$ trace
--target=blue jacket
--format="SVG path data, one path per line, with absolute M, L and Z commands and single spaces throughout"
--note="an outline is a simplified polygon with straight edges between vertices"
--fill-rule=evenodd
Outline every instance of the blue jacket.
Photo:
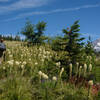
M 5 51 L 6 49 L 6 45 L 4 43 L 0 43 L 0 51 Z

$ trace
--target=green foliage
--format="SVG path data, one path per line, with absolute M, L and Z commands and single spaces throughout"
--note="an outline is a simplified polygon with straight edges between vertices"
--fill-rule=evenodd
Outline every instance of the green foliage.
M 30 95 L 28 91 L 29 91 L 29 90 L 28 86 L 29 87 L 28 83 L 26 83 L 28 81 L 23 78 L 17 76 L 13 76 L 13 77 L 10 78 L 10 77 L 4 81 L 3 80 L 0 84 L 0 88 L 1 88 L 3 92 L 2 91 L 2 96 L 0 96 L 0 100 L 31 100 Z M 25 82 L 26 84 L 23 83 Z
M 56 36 L 58 37 L 54 37 L 56 38 L 52 40 L 52 49 L 56 51 L 60 51 L 64 50 L 64 46 L 63 48 L 62 43 L 64 42 L 64 38 L 59 36 Z
M 82 42 L 84 39 L 85 38 L 80 38 L 80 33 L 77 33 L 81 30 L 79 29 L 80 25 L 78 23 L 80 22 L 78 21 L 74 22 L 75 23 L 71 26 L 70 30 L 69 28 L 65 29 L 63 29 L 63 34 L 64 32 L 66 39 L 69 41 L 67 42 L 66 43 L 65 51 L 69 52 L 68 53 L 69 58 L 70 56 L 70 63 L 74 63 L 73 64 L 79 60 L 80 59 L 81 61 L 81 56 L 83 52 L 83 47 L 84 43 Z
M 38 23 L 39 24 L 34 25 L 29 21 L 27 21 L 25 26 L 21 32 L 22 34 L 26 36 L 26 38 L 29 42 L 36 43 L 42 43 L 45 39 L 46 41 L 47 37 L 43 35 L 45 30 L 46 25 L 45 21 L 44 23 L 43 21 Z
M 0 35 L 0 39 L 2 39 L 12 41 L 21 41 L 21 39 L 19 35 L 17 34 L 15 37 L 11 35 L 5 36 L 6 35 L 2 35 L 4 36 Z
M 64 56 L 65 59 L 65 56 L 68 58 L 64 60 L 68 61 L 67 62 L 66 64 L 71 63 L 75 64 L 77 62 L 82 62 L 84 59 L 85 54 L 84 45 L 84 41 L 83 43 L 84 38 L 82 37 L 80 37 L 80 32 L 79 34 L 80 28 L 79 30 L 80 25 L 79 24 L 78 25 L 79 21 L 78 21 L 74 22 L 74 23 L 70 28 L 64 29 L 63 30 L 64 36 L 60 37 L 56 37 L 54 41 L 53 39 L 52 46 L 53 50 L 61 52 L 67 52 L 65 53 L 66 55 L 61 55 Z
M 99 90 L 98 97 L 96 97 L 96 100 L 100 100 L 100 92 Z
M 85 46 L 85 52 L 87 56 L 88 58 L 89 56 L 89 59 L 87 63 L 87 64 L 91 64 L 90 63 L 94 66 L 92 67 L 96 67 L 96 55 L 93 48 L 91 37 L 89 36 L 87 43 Z M 95 68 L 94 69 L 95 71 Z
M 74 86 L 75 85 L 69 84 L 65 84 L 62 82 L 60 81 L 62 80 L 52 81 L 48 80 L 44 80 L 42 83 L 38 84 L 32 84 L 31 92 L 32 98 L 32 100 L 40 100 L 38 99 L 45 100 L 56 100 L 54 99 L 59 100 L 68 100 L 66 99 L 71 100 L 80 100 L 80 98 L 83 100 L 87 100 L 87 89 L 84 89 L 83 87 L 79 89 Z M 93 100 L 92 97 L 93 96 L 89 97 L 89 100 Z
M 95 73 L 96 82 L 100 82 L 100 67 L 99 66 L 95 66 L 97 67 L 93 70 L 93 73 Z
M 86 67 L 86 72 L 84 75 L 84 64 L 87 64 L 87 67 L 89 67 L 90 64 L 92 64 L 94 70 L 95 63 L 94 59 L 95 61 L 95 58 L 94 51 L 93 51 L 91 39 L 89 37 L 89 40 L 86 46 L 85 45 L 83 41 L 86 38 L 84 38 L 80 36 L 81 34 L 79 33 L 80 29 L 79 30 L 80 24 L 79 26 L 79 21 L 75 21 L 73 25 L 69 28 L 65 29 L 63 29 L 64 36 L 60 37 L 59 36 L 54 39 L 52 43 L 52 48 L 55 52 L 56 50 L 57 56 L 55 61 L 57 61 L 61 62 L 61 67 L 64 67 L 66 72 L 63 77 L 69 75 L 70 67 L 69 69 L 69 65 L 71 62 L 73 66 L 72 71 L 72 76 L 77 76 L 79 75 L 79 76 L 90 79 L 91 74 L 95 75 L 91 72 L 88 72 L 88 68 L 87 69 Z M 77 61 L 79 63 L 78 68 L 76 65 Z M 80 73 L 80 76 L 79 74 L 79 73 L 76 72 L 77 69 L 77 71 L 81 70 Z M 83 66 L 83 68 L 81 69 L 80 70 L 80 66 Z M 65 77 L 64 79 L 66 79 Z M 68 77 L 67 78 L 68 80 Z
M 46 24 L 45 22 L 40 22 L 34 26 L 29 20 L 26 24 L 26 25 L 22 31 L 22 34 L 26 36 L 26 38 L 29 42 L 41 44 L 42 45 L 36 45 L 29 47 L 23 45 L 22 46 L 20 42 L 12 42 L 10 43 L 7 41 L 6 61 L 1 64 L 0 69 L 0 100 L 68 100 L 81 100 L 87 100 L 87 96 L 89 100 L 93 100 L 94 96 L 90 93 L 89 98 L 88 95 L 88 90 L 85 86 L 85 82 L 88 83 L 87 79 L 92 80 L 94 79 L 89 76 L 92 76 L 92 68 L 94 57 L 93 59 L 93 54 L 91 44 L 89 40 L 88 43 L 85 48 L 84 43 L 84 41 L 83 43 L 84 38 L 81 38 L 80 35 L 79 30 L 80 32 L 78 21 L 74 22 L 74 23 L 70 28 L 64 29 L 63 30 L 64 36 L 61 37 L 59 36 L 54 39 L 53 40 L 49 38 L 45 36 L 44 35 Z M 49 43 L 47 44 L 42 44 L 46 39 L 48 39 Z M 99 70 L 97 68 L 96 73 L 98 72 L 99 74 Z M 51 41 L 52 40 L 52 46 L 51 44 L 50 46 Z M 23 42 L 24 45 L 27 42 Z M 86 66 L 83 65 L 86 64 Z
M 89 38 L 85 47 L 85 51 L 88 57 L 89 56 L 93 56 L 94 52 L 94 51 L 92 43 L 90 35 Z
M 34 34 L 34 30 L 33 26 L 30 21 L 27 21 L 24 29 L 22 30 L 22 34 L 24 34 L 29 40 L 30 36 L 30 35 Z
M 6 57 L 6 61 L 2 63 L 2 64 L 0 67 L 0 100 L 67 100 L 65 99 L 72 100 L 80 100 L 80 98 L 83 100 L 87 100 L 88 93 L 87 92 L 87 88 L 85 88 L 82 84 L 79 89 L 79 87 L 75 86 L 75 84 L 72 84 L 68 81 L 65 79 L 69 77 L 65 70 L 66 70 L 66 66 L 62 73 L 61 78 L 60 76 L 61 70 L 62 72 L 62 67 L 64 67 L 64 63 L 61 62 L 61 65 L 59 59 L 69 59 L 65 57 L 67 56 L 61 56 L 63 55 L 67 55 L 67 52 L 62 51 L 60 52 L 56 52 L 51 49 L 49 45 L 40 45 L 42 46 L 35 45 L 31 47 L 29 47 L 21 45 L 21 42 L 8 42 L 8 40 L 6 44 L 7 46 Z M 49 77 L 46 79 L 42 76 L 43 77 L 40 76 L 39 71 L 41 71 Z M 89 100 L 93 100 L 93 97 L 91 93 L 90 96 Z M 53 80 L 54 75 L 56 78 L 56 80 Z M 82 74 L 83 72 L 84 71 L 82 67 Z

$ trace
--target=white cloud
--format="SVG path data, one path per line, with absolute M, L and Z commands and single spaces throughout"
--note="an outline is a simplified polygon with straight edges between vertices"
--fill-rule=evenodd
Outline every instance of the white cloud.
M 19 0 L 18 1 L 6 6 L 0 6 L 0 13 L 10 12 L 11 11 L 19 10 L 24 8 L 34 8 L 34 7 L 39 7 L 46 4 L 48 2 L 48 0 Z M 3 0 L 0 0 L 0 1 L 3 1 Z M 4 1 L 7 1 L 7 0 L 4 0 Z M 9 1 L 9 0 L 8 0 Z
M 100 43 L 96 43 L 98 44 L 96 45 L 100 47 Z
M 11 0 L 9 0 L 0 0 L 0 2 L 7 2 Z
M 72 8 L 58 9 L 53 10 L 49 11 L 44 11 L 32 12 L 20 14 L 13 18 L 11 18 L 4 21 L 10 21 L 18 19 L 25 17 L 32 16 L 32 15 L 36 15 L 49 14 L 58 13 L 63 12 L 76 11 L 82 9 L 86 9 L 91 8 L 100 7 L 100 5 L 98 4 L 94 4 L 96 5 L 86 5 L 78 7 Z

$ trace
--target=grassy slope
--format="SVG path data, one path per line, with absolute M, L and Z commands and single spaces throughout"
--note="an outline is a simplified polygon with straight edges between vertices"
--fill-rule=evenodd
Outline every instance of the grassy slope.
M 11 53 L 7 55 L 7 58 L 8 62 L 11 58 L 10 54 L 11 55 L 13 55 L 14 62 L 18 61 L 22 61 L 21 62 L 20 66 L 24 60 L 25 61 L 28 63 L 25 66 L 24 70 L 26 74 L 24 76 L 21 71 L 22 71 L 19 65 L 15 64 L 14 63 L 14 67 L 9 67 L 13 69 L 11 70 L 11 74 L 8 73 L 8 77 L 4 77 L 3 79 L 5 80 L 0 80 L 1 81 L 0 84 L 1 94 L 3 95 L 0 95 L 0 100 L 56 100 L 80 100 L 81 97 L 81 100 L 87 100 L 88 93 L 87 95 L 88 90 L 83 87 L 78 88 L 73 85 L 69 84 L 63 84 L 61 80 L 58 80 L 57 83 L 56 87 L 55 85 L 55 81 L 49 81 L 50 79 L 46 81 L 46 79 L 42 84 L 38 82 L 38 78 L 39 78 L 37 74 L 40 69 L 40 68 L 43 63 L 43 68 L 45 65 L 46 64 L 42 62 L 40 58 L 44 59 L 43 58 L 43 57 L 45 58 L 48 52 L 46 54 L 46 51 L 49 51 L 50 53 L 50 55 L 54 56 L 53 53 L 53 51 L 49 48 L 42 46 L 39 50 L 36 46 L 28 48 L 27 47 L 25 48 L 19 45 L 22 43 L 17 42 L 13 42 L 7 41 L 7 46 L 9 49 Z M 7 68 L 8 64 L 7 61 L 6 61 L 2 67 Z M 5 70 L 5 69 L 1 68 L 1 71 L 3 75 Z M 91 98 L 93 97 L 91 95 L 89 100 L 95 100 Z M 19 56 L 21 55 L 25 56 L 22 58 Z M 39 63 L 37 64 L 39 65 L 35 65 L 35 62 Z M 31 63 L 29 63 L 30 61 L 30 57 L 31 59 Z M 94 70 L 97 72 L 98 70 L 99 69 Z M 30 56 L 31 52 L 33 54 Z M 36 98 L 40 98 L 41 99 L 36 99 Z M 37 54 L 38 56 L 34 55 Z M 38 57 L 37 58 L 37 59 L 34 58 Z M 33 67 L 30 67 L 31 65 Z M 50 74 L 48 73 L 47 73 L 48 75 Z M 15 48 L 10 48 L 13 47 Z M 35 72 L 37 73 L 32 73 Z M 40 55 L 41 53 L 41 57 Z M 44 60 L 45 62 L 45 59 Z M 30 71 L 29 69 L 30 68 Z M 43 71 L 44 73 L 44 70 Z M 12 76 L 14 77 L 11 77 Z
M 97 57 L 96 60 L 96 66 L 94 71 L 97 83 L 98 82 L 100 82 L 100 57 Z
M 100 67 L 96 67 L 95 69 L 96 81 L 99 82 L 100 82 Z

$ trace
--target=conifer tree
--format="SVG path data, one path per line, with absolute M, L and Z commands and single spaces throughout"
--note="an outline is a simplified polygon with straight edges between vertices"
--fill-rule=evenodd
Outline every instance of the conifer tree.
M 21 33 L 25 36 L 27 40 L 32 41 L 32 38 L 35 33 L 34 32 L 34 26 L 28 19 L 27 21 L 24 28 L 22 29 Z
M 80 37 L 80 32 L 79 34 L 80 28 L 79 30 L 80 25 L 79 24 L 78 25 L 79 21 L 75 21 L 73 25 L 69 28 L 65 29 L 63 29 L 63 33 L 66 35 L 64 36 L 67 40 L 65 48 L 65 51 L 69 52 L 68 53 L 68 55 L 70 59 L 70 63 L 74 63 L 73 64 L 77 62 L 75 61 L 82 60 L 80 58 L 82 57 L 83 47 L 84 43 L 82 41 L 85 39 L 82 37 Z
M 63 48 L 64 42 L 64 38 L 60 36 L 55 37 L 52 41 L 52 49 L 56 51 L 64 51 L 64 46 Z
M 43 22 L 39 22 L 36 26 L 36 30 L 37 30 L 35 33 L 34 38 L 34 42 L 37 43 L 42 43 L 44 39 L 45 41 L 46 37 L 43 35 L 45 30 L 46 24 L 46 23 L 42 21 Z
M 34 25 L 29 21 L 27 21 L 25 26 L 21 32 L 24 36 L 25 34 L 26 39 L 31 42 L 34 43 L 42 43 L 45 39 L 46 41 L 47 37 L 43 35 L 45 30 L 46 25 L 45 21 L 44 23 L 43 21 L 38 23 L 39 24 Z
M 87 43 L 85 47 L 86 54 L 89 56 L 93 56 L 94 52 L 92 43 L 91 38 L 89 35 Z

